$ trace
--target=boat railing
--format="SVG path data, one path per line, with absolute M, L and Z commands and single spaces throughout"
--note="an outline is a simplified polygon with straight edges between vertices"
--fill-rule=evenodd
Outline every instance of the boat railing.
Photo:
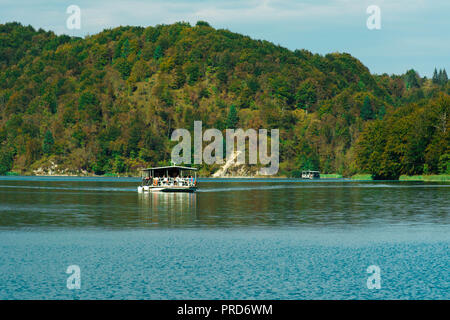
M 171 178 L 144 178 L 143 181 L 142 185 L 145 186 L 180 186 L 192 187 L 196 185 L 196 180 L 193 178 L 175 178 L 169 177 Z

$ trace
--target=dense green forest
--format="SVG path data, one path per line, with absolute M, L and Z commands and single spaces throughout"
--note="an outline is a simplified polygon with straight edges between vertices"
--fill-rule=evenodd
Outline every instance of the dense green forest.
M 82 38 L 60 35 L 15 23 L 0 24 L 0 175 L 8 172 L 31 173 L 38 168 L 57 165 L 59 172 L 74 173 L 86 172 L 98 174 L 134 172 L 142 166 L 168 164 L 174 142 L 170 141 L 171 132 L 178 128 L 193 129 L 194 120 L 203 120 L 203 128 L 253 128 L 280 129 L 280 175 L 295 176 L 301 169 L 318 169 L 322 172 L 344 174 L 369 173 L 378 178 L 396 178 L 402 174 L 450 173 L 449 123 L 450 85 L 445 70 L 435 70 L 432 79 L 422 77 L 412 69 L 401 75 L 373 75 L 360 61 L 346 53 L 331 53 L 324 56 L 304 50 L 291 51 L 266 41 L 257 40 L 225 30 L 216 30 L 203 21 L 194 26 L 186 23 L 148 27 L 120 27 Z M 208 175 L 218 168 L 214 166 L 202 166 L 202 173 Z

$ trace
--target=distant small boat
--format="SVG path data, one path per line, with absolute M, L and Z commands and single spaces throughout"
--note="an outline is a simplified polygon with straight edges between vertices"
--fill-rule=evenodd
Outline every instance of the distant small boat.
M 142 172 L 142 180 L 141 184 L 138 188 L 138 193 L 147 192 L 195 192 L 197 189 L 197 181 L 196 168 L 180 166 L 167 166 L 163 167 L 158 167 L 143 169 Z M 188 173 L 194 170 L 194 176 Z
M 309 170 L 305 171 L 302 171 L 301 178 L 304 179 L 320 179 L 320 175 L 319 171 L 314 171 Z

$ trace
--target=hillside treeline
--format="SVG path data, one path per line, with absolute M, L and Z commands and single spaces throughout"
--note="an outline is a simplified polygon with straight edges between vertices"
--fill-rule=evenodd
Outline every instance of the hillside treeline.
M 449 85 L 446 70 L 436 70 L 431 80 L 411 69 L 402 75 L 374 75 L 359 61 L 347 53 L 331 53 L 323 56 L 304 50 L 291 51 L 266 41 L 257 40 L 225 30 L 216 30 L 203 21 L 194 26 L 186 23 L 148 27 L 120 27 L 82 38 L 71 37 L 12 23 L 0 25 L 0 173 L 11 171 L 28 173 L 51 164 L 68 173 L 90 172 L 97 174 L 133 172 L 143 166 L 168 164 L 173 143 L 170 139 L 171 132 L 178 128 L 193 129 L 194 120 L 201 120 L 204 128 L 251 128 L 280 129 L 280 175 L 297 175 L 301 169 L 317 169 L 324 173 L 340 173 L 346 175 L 366 172 L 380 178 L 390 178 L 405 174 L 438 173 L 448 171 L 449 151 Z M 202 166 L 203 174 L 212 173 L 218 166 Z

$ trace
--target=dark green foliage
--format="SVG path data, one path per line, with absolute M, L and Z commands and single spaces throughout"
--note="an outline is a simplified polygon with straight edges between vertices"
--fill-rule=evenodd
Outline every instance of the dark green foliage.
M 448 81 L 448 77 L 445 69 L 440 69 L 438 74 L 438 72 L 436 68 L 435 68 L 433 73 L 432 82 L 434 84 L 440 85 L 442 86 L 446 85 Z
M 371 104 L 370 99 L 367 95 L 364 99 L 363 105 L 361 111 L 361 118 L 364 120 L 370 120 L 374 118 L 374 114 L 373 109 Z
M 48 155 L 52 153 L 52 151 L 54 144 L 54 139 L 52 134 L 50 130 L 47 130 L 44 137 L 43 145 L 42 149 L 44 153 L 44 154 Z
M 218 72 L 217 73 L 217 77 L 222 83 L 226 83 L 228 78 L 228 76 L 226 70 L 224 68 L 220 68 Z
M 416 71 L 412 69 L 408 71 L 407 71 L 405 75 L 405 84 L 407 89 L 419 88 L 420 87 L 418 79 L 418 75 Z
M 228 129 L 235 129 L 237 126 L 238 120 L 238 116 L 237 111 L 235 105 L 231 105 L 229 109 L 226 125 Z
M 437 70 L 435 67 L 432 78 L 432 82 L 435 84 L 439 84 L 439 79 Z
M 272 93 L 281 103 L 292 104 L 294 100 L 293 89 L 290 83 L 286 78 L 279 76 L 278 76 L 270 80 L 270 82 L 272 87 Z
M 188 76 L 188 84 L 190 85 L 194 85 L 197 81 L 199 77 L 199 68 L 198 64 L 194 64 L 196 63 L 192 64 L 189 64 L 186 68 L 186 72 Z
M 120 73 L 121 74 L 123 79 L 127 79 L 129 77 L 132 67 L 130 63 L 125 58 L 121 57 L 119 58 L 117 58 L 114 63 L 116 68 Z
M 12 169 L 13 165 L 14 153 L 11 148 L 5 147 L 0 147 L 0 175 L 4 175 Z
M 121 55 L 119 55 L 123 58 L 127 58 L 130 52 L 129 43 L 128 39 L 125 39 L 125 40 L 122 45 L 121 48 Z
M 57 109 L 57 103 L 56 96 L 53 90 L 52 92 L 47 92 L 43 97 L 44 103 L 52 114 L 56 113 Z
M 404 174 L 409 175 L 436 173 L 447 171 L 447 159 L 446 154 L 450 144 L 450 136 L 448 115 L 450 111 L 450 95 L 441 95 L 423 105 L 412 105 L 396 111 L 383 121 L 377 120 L 369 124 L 362 133 L 357 145 L 357 157 L 358 165 L 362 170 L 372 174 L 376 179 L 395 179 Z
M 302 174 L 302 170 L 293 170 L 291 173 L 291 177 L 294 178 L 301 178 Z
M 79 99 L 78 109 L 86 112 L 90 120 L 95 121 L 100 121 L 102 117 L 102 111 L 100 105 L 100 103 L 95 93 L 92 92 L 88 90 L 85 90 L 81 95 Z
M 153 57 L 157 60 L 163 57 L 164 54 L 163 51 L 162 47 L 159 45 L 158 45 L 155 50 L 154 53 Z
M 79 101 L 79 110 L 84 110 L 88 108 L 90 106 L 94 105 L 98 103 L 98 101 L 94 93 L 90 91 L 84 91 L 81 95 Z
M 439 157 L 439 173 L 444 174 L 450 174 L 450 153 L 446 153 Z
M 444 85 L 447 84 L 448 80 L 448 78 L 445 68 L 444 70 L 440 70 L 439 73 L 438 78 L 438 82 L 440 85 Z
M 197 21 L 196 26 L 205 26 L 210 27 L 209 23 L 205 21 Z
M 113 167 L 113 171 L 116 173 L 122 173 L 126 171 L 126 166 L 124 162 L 123 158 L 117 155 L 115 158 Z
M 308 110 L 315 104 L 317 100 L 317 96 L 314 87 L 312 83 L 308 81 L 305 81 L 299 88 L 295 97 L 297 102 L 297 106 L 302 109 Z
M 382 120 L 384 117 L 386 113 L 386 109 L 384 105 L 382 105 L 379 110 L 378 113 L 378 119 Z

